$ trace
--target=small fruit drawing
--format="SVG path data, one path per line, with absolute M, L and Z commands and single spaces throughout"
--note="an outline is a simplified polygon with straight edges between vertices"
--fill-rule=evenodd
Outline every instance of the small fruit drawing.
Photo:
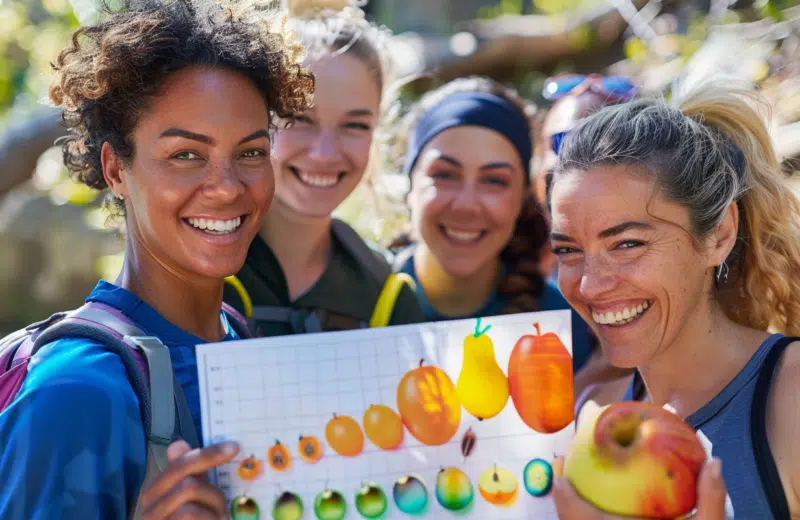
M 371 405 L 364 414 L 362 421 L 366 437 L 377 447 L 384 450 L 391 450 L 395 449 L 402 443 L 403 437 L 403 426 L 402 421 L 398 414 L 388 406 L 382 405 Z
M 529 427 L 538 432 L 547 434 L 558 432 L 570 424 L 574 418 L 574 398 L 572 357 L 556 334 L 552 333 L 541 334 L 539 324 L 535 323 L 536 335 L 525 335 L 518 340 L 511 353 L 508 370 L 510 393 L 513 403 L 520 417 Z
M 271 447 L 269 449 L 267 453 L 267 461 L 271 468 L 277 471 L 283 471 L 289 468 L 291 464 L 291 455 L 289 451 L 280 441 L 276 440 L 275 444 Z
M 679 518 L 688 513 L 696 506 L 698 476 L 708 456 L 694 429 L 676 414 L 655 405 L 643 402 L 622 402 L 600 407 L 589 401 L 578 418 L 577 430 L 564 461 L 564 475 L 582 497 L 597 508 L 615 515 L 659 519 Z
M 304 508 L 302 501 L 299 496 L 286 490 L 276 499 L 273 508 L 272 515 L 274 520 L 299 520 L 303 515 Z
M 231 503 L 230 510 L 232 520 L 260 520 L 260 510 L 256 501 L 250 497 L 242 495 L 234 498 Z
M 526 489 L 529 494 L 535 497 L 542 497 L 547 495 L 550 491 L 552 487 L 554 478 L 554 472 L 550 463 L 540 458 L 535 458 L 527 464 L 523 472 L 523 482 Z
M 261 462 L 252 455 L 242 460 L 238 468 L 238 475 L 242 480 L 249 481 L 256 479 L 261 473 Z
M 323 452 L 321 444 L 317 438 L 313 436 L 304 436 L 300 435 L 298 442 L 298 452 L 301 459 L 310 464 L 313 464 L 319 461 L 322 457 Z
M 491 504 L 501 506 L 508 506 L 512 504 L 517 497 L 518 491 L 518 482 L 515 476 L 507 470 L 500 468 L 495 466 L 484 471 L 479 478 L 479 490 L 484 499 Z
M 364 441 L 364 435 L 357 421 L 348 416 L 337 416 L 335 413 L 333 417 L 326 425 L 325 434 L 327 442 L 335 452 L 342 456 L 351 457 L 359 455 L 363 449 Z
M 447 374 L 436 366 L 423 366 L 425 360 L 421 360 L 418 367 L 406 373 L 400 381 L 397 391 L 397 405 L 404 425 L 417 440 L 425 445 L 436 446 L 446 443 L 456 434 L 460 423 L 461 409 L 455 386 Z
M 419 476 L 412 475 L 407 475 L 398 479 L 393 486 L 393 495 L 394 501 L 399 510 L 407 514 L 415 515 L 423 512 L 427 506 L 428 500 L 428 492 L 426 486 Z
M 437 500 L 442 507 L 451 511 L 460 511 L 466 508 L 472 503 L 474 496 L 474 492 L 473 487 L 466 474 L 458 468 L 451 467 L 449 468 L 443 468 L 438 472 L 435 489 L 435 493 Z
M 368 519 L 373 519 L 378 518 L 384 514 L 388 507 L 388 500 L 385 493 L 377 484 L 368 482 L 363 484 L 361 488 L 356 492 L 355 501 L 355 505 L 358 512 L 364 517 Z
M 346 500 L 342 494 L 334 490 L 327 489 L 317 494 L 314 503 L 314 510 L 316 517 L 320 520 L 340 520 L 344 518 L 346 513 Z
M 461 445 L 461 452 L 463 457 L 466 458 L 470 456 L 474 450 L 477 442 L 477 436 L 470 426 L 464 434 L 462 438 Z
M 467 336 L 463 342 L 463 365 L 457 384 L 457 394 L 460 401 L 467 412 L 480 420 L 492 418 L 501 412 L 506 405 L 509 397 L 509 385 L 506 376 L 496 361 L 493 343 L 487 333 L 491 325 L 481 330 L 481 319 L 478 317 L 474 333 Z

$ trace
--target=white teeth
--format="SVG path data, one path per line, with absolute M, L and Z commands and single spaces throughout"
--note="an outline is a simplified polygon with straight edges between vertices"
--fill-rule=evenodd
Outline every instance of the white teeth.
M 302 172 L 297 172 L 298 176 L 303 183 L 316 187 L 323 187 L 321 188 L 330 187 L 336 185 L 339 181 L 339 176 L 325 176 L 313 175 Z
M 186 220 L 194 227 L 212 234 L 229 234 L 236 230 L 241 225 L 242 217 L 238 217 L 227 221 L 220 220 L 197 218 L 190 218 Z
M 631 322 L 639 316 L 649 307 L 649 303 L 645 301 L 637 306 L 632 308 L 626 308 L 618 312 L 592 313 L 593 320 L 598 324 L 617 325 L 623 325 Z
M 477 240 L 481 235 L 482 231 L 461 231 L 453 230 L 448 228 L 444 228 L 445 234 L 450 238 L 458 241 L 467 242 L 471 242 Z

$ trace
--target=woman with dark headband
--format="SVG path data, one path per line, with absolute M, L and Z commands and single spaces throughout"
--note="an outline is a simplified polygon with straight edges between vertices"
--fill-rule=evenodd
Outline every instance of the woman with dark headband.
M 569 308 L 556 287 L 547 283 L 539 270 L 539 252 L 547 239 L 548 228 L 542 210 L 532 197 L 529 187 L 529 173 L 532 151 L 531 118 L 536 108 L 527 103 L 515 92 L 484 78 L 466 78 L 453 81 L 429 93 L 401 120 L 395 133 L 397 139 L 408 136 L 408 143 L 396 142 L 398 166 L 411 178 L 411 189 L 407 199 L 411 224 L 410 233 L 394 241 L 393 249 L 399 250 L 395 265 L 396 270 L 410 275 L 417 283 L 417 293 L 428 321 L 433 321 Z M 590 354 L 588 326 L 573 312 L 573 353 L 575 370 L 579 369 Z

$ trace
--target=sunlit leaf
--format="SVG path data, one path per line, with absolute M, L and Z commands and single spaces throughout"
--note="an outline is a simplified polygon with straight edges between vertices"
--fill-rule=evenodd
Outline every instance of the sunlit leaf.
M 108 282 L 113 282 L 118 276 L 122 268 L 124 259 L 124 253 L 123 253 L 98 257 L 95 263 L 95 269 L 99 277 Z
M 99 192 L 83 184 L 77 183 L 68 179 L 58 184 L 51 190 L 50 194 L 52 199 L 73 205 L 84 206 L 92 203 L 97 199 Z

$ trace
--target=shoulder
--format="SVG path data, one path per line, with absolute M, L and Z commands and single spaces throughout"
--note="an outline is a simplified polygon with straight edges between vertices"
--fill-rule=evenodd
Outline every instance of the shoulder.
M 781 477 L 792 514 L 800 515 L 800 437 L 796 436 L 800 428 L 800 341 L 796 341 L 788 346 L 783 354 L 774 374 L 770 391 L 767 420 L 770 447 Z

